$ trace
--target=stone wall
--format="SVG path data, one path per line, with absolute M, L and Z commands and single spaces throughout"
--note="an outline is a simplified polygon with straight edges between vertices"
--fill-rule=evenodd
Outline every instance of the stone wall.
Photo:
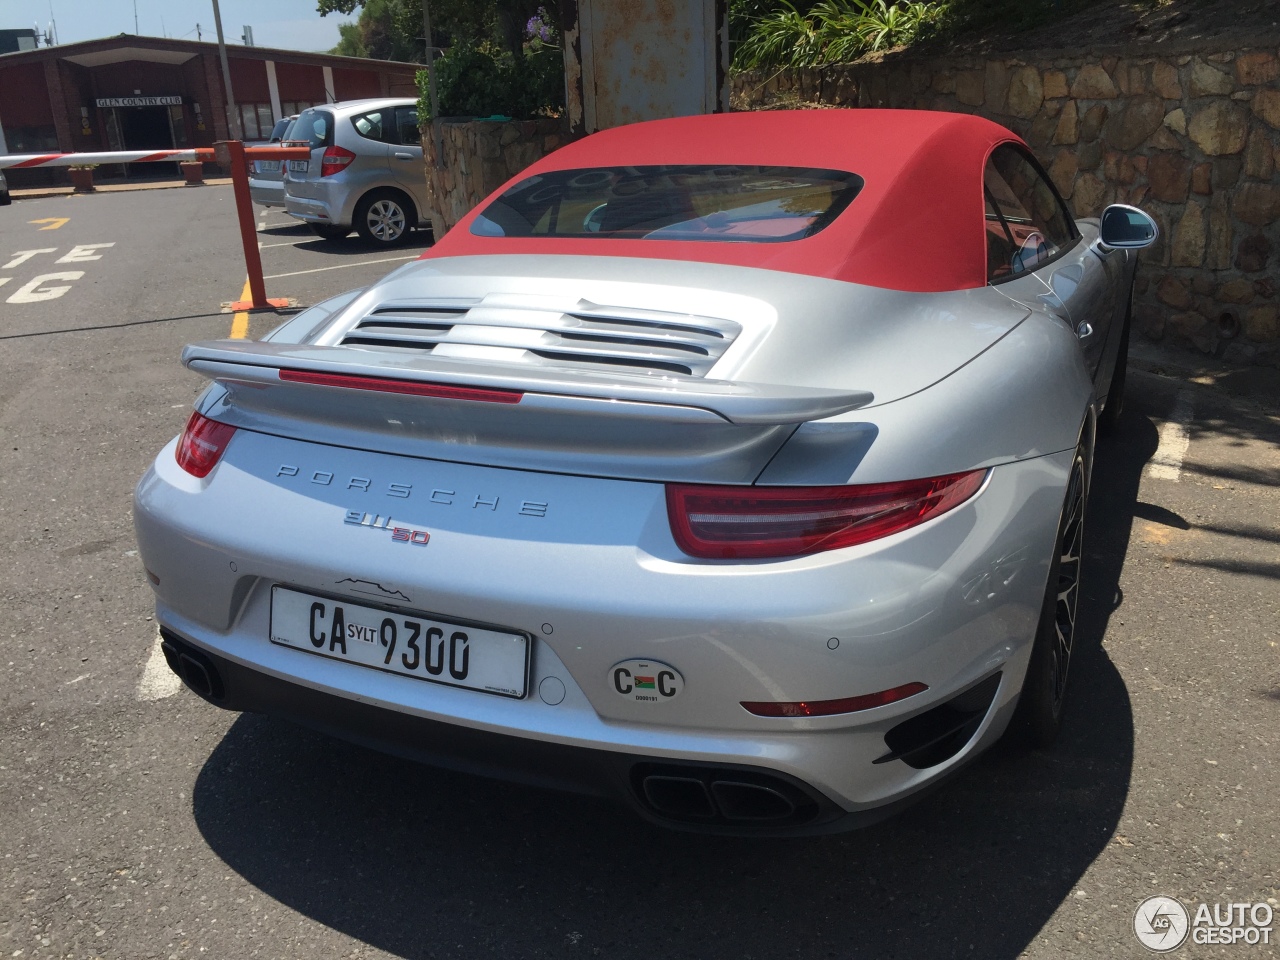
M 433 208 L 432 221 L 436 237 L 440 237 L 492 192 L 532 163 L 559 147 L 568 139 L 563 122 L 558 119 L 500 122 L 484 120 L 444 118 L 436 122 L 440 130 L 443 164 L 437 163 L 434 140 L 430 127 L 423 127 L 422 136 L 427 182 Z
M 1066 55 L 1062 51 L 985 57 L 901 55 L 871 62 L 769 75 L 743 74 L 735 79 L 733 101 L 737 109 L 801 105 L 921 108 L 979 113 L 1007 126 L 1028 140 L 1079 217 L 1096 216 L 1110 202 L 1140 205 L 1161 224 L 1161 242 L 1143 254 L 1135 302 L 1135 325 L 1144 336 L 1240 359 L 1280 363 L 1280 78 L 1279 38 L 1245 49 L 1100 50 Z

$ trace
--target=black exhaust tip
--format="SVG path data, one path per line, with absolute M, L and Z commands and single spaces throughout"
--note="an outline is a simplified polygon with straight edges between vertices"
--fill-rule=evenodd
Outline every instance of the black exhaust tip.
M 650 807 L 660 814 L 677 819 L 708 820 L 715 818 L 715 812 L 705 784 L 700 780 L 688 777 L 653 775 L 642 778 L 643 794 Z
M 796 807 L 792 799 L 773 787 L 751 783 L 723 780 L 712 782 L 712 791 L 717 805 L 725 817 L 730 820 L 757 821 L 768 821 L 787 820 L 795 813 Z
M 668 763 L 639 763 L 631 769 L 632 787 L 639 802 L 650 814 L 663 820 L 750 830 L 804 825 L 816 819 L 824 812 L 823 802 L 801 784 L 772 773 L 738 768 Z
M 166 628 L 160 627 L 161 649 L 171 670 L 180 677 L 189 688 L 203 698 L 215 703 L 225 698 L 225 688 L 220 674 L 213 662 L 208 656 Z

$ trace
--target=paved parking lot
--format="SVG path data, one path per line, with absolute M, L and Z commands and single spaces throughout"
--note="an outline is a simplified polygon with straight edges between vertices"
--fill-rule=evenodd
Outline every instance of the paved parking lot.
M 1053 752 L 1029 755 L 1001 746 L 898 818 L 856 834 L 786 841 L 707 838 L 656 830 L 611 805 L 411 765 L 257 716 L 224 714 L 177 687 L 155 663 L 151 596 L 135 554 L 130 513 L 132 487 L 155 452 L 179 430 L 203 381 L 176 363 L 184 343 L 229 335 L 236 319 L 218 308 L 239 296 L 245 279 L 229 186 L 20 201 L 0 212 L 0 601 L 6 614 L 0 628 L 0 811 L 0 957 L 351 957 L 1032 958 L 1146 956 L 1131 930 L 1135 906 L 1154 893 L 1191 905 L 1280 899 L 1280 629 L 1280 411 L 1206 384 L 1134 372 L 1120 434 L 1100 447 L 1088 523 L 1083 635 L 1064 736 Z M 260 238 L 269 294 L 308 303 L 370 282 L 418 252 L 319 242 L 279 213 L 264 217 Z M 1275 947 L 1187 945 L 1177 956 L 1275 956 Z M 261 335 L 279 319 L 253 314 L 246 334 Z

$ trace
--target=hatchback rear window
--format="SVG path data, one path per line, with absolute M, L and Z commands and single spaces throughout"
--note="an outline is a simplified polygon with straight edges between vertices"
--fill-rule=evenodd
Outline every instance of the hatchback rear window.
M 666 165 L 658 166 L 608 167 L 555 171 L 524 179 L 490 203 L 472 223 L 472 234 L 493 237 L 561 237 L 745 242 L 782 242 L 811 236 L 826 227 L 847 207 L 863 186 L 863 179 L 853 173 L 809 168 L 724 165 Z
M 273 142 L 280 141 L 291 122 L 289 118 L 282 118 L 276 122 L 271 131 L 269 139 Z
M 293 129 L 290 134 L 290 139 L 297 141 L 308 141 L 311 149 L 330 146 L 333 144 L 333 127 L 334 119 L 332 113 L 326 110 L 308 109 L 299 116 Z

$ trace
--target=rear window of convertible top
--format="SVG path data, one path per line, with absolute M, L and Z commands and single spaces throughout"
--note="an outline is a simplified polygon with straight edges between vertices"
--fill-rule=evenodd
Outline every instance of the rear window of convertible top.
M 830 224 L 852 201 L 864 184 L 857 174 L 812 168 L 720 165 L 663 165 L 659 166 L 607 167 L 554 171 L 526 178 L 492 201 L 472 223 L 471 233 L 487 237 L 556 237 L 751 242 L 783 242 L 811 236 Z

